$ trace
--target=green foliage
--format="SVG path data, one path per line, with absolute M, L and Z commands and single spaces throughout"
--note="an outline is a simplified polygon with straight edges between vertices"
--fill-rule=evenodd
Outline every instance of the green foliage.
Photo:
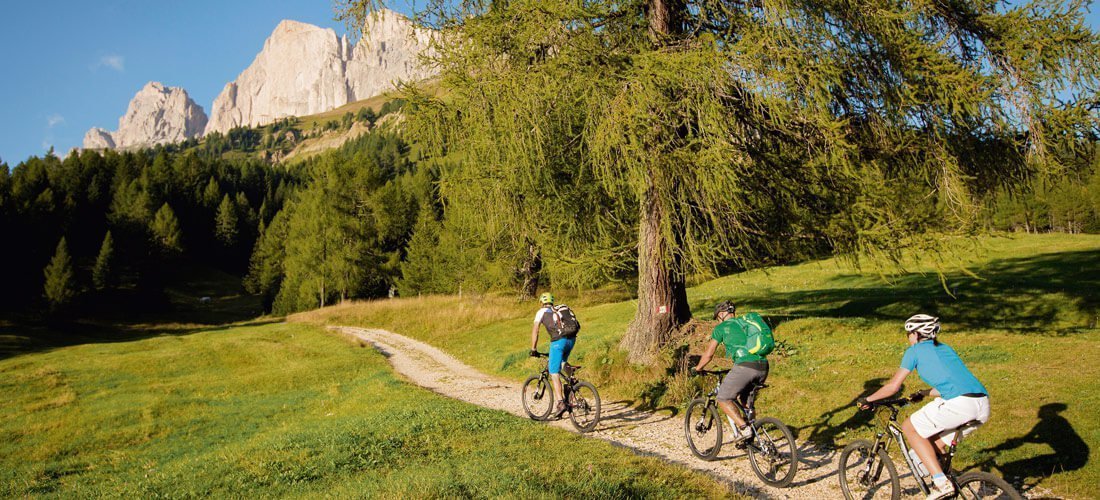
M 409 149 L 397 135 L 376 130 L 350 142 L 340 149 L 327 152 L 301 166 L 308 176 L 304 186 L 293 194 L 293 200 L 277 215 L 256 246 L 247 282 L 249 289 L 274 298 L 273 309 L 278 312 L 300 311 L 351 298 L 382 296 L 396 279 L 400 262 L 415 222 L 416 205 L 429 196 L 421 191 L 431 184 L 409 159 Z
M 150 229 L 153 239 L 160 249 L 170 254 L 182 252 L 183 248 L 182 243 L 182 235 L 178 220 L 174 212 L 166 201 L 156 213 Z
M 50 306 L 51 310 L 56 311 L 69 304 L 77 293 L 72 261 L 68 251 L 66 240 L 62 237 L 49 264 L 44 270 L 45 283 L 44 288 L 45 296 Z
M 158 293 L 181 263 L 199 263 L 243 275 L 261 223 L 267 224 L 297 183 L 298 172 L 252 160 L 227 160 L 206 157 L 195 149 L 176 150 L 190 146 L 182 144 L 137 151 L 84 152 L 67 156 L 64 161 L 54 156 L 28 159 L 0 177 L 0 228 L 19 245 L 0 246 L 0 259 L 18 264 L 5 274 L 6 286 L 0 289 L 0 309 L 26 310 L 42 295 L 42 273 L 60 238 L 65 235 L 74 263 L 87 262 L 93 273 L 75 275 L 78 288 L 94 290 L 88 297 L 90 302 L 139 286 L 145 299 L 164 302 L 164 296 Z M 226 246 L 216 233 L 219 203 L 225 196 L 222 190 L 230 194 L 229 199 L 238 220 L 234 245 Z M 93 264 L 103 250 L 104 237 L 110 231 L 112 252 L 121 258 L 108 259 L 112 291 L 104 291 L 97 281 Z M 183 235 L 187 243 L 181 251 L 162 252 L 158 238 L 171 234 Z M 154 213 L 167 203 L 175 217 L 174 231 L 166 212 L 158 222 Z M 265 211 L 262 216 L 253 209 L 249 200 L 255 200 Z
M 1098 87 L 1100 41 L 1083 25 L 1084 3 L 1039 2 L 1006 10 L 996 3 L 952 4 L 773 2 L 513 2 L 505 5 L 477 1 L 431 2 L 417 12 L 424 22 L 444 29 L 435 62 L 440 71 L 442 98 L 410 88 L 409 131 L 429 156 L 451 158 L 457 165 L 440 176 L 447 217 L 482 218 L 480 241 L 512 266 L 530 241 L 539 247 L 552 277 L 585 276 L 578 269 L 607 282 L 638 264 L 640 314 L 649 314 L 651 297 L 672 296 L 674 312 L 686 308 L 676 291 L 687 277 L 829 253 L 862 254 L 897 259 L 902 248 L 936 248 L 942 239 L 924 237 L 928 231 L 970 232 L 975 220 L 976 194 L 1000 185 L 1012 186 L 1030 170 L 1056 170 L 1059 160 L 1049 151 L 1071 138 L 1090 134 L 1100 122 L 1089 109 Z M 357 26 L 383 1 L 339 1 L 342 17 Z M 1067 88 L 1075 99 L 1060 104 Z
M 97 290 L 102 290 L 110 287 L 115 283 L 115 278 L 113 274 L 114 246 L 111 232 L 107 231 L 105 235 L 95 262 L 92 272 L 92 278 L 94 286 Z
M 217 215 L 215 218 L 215 236 L 226 246 L 232 246 L 236 243 L 239 223 L 235 206 L 228 194 L 225 194 L 218 208 Z
M 413 232 L 408 244 L 406 257 L 401 266 L 401 279 L 398 283 L 400 296 L 414 296 L 423 293 L 447 293 L 453 290 L 452 284 L 445 281 L 449 274 L 443 268 L 444 251 L 439 244 L 439 235 L 441 227 L 431 206 L 425 204 L 420 210 Z

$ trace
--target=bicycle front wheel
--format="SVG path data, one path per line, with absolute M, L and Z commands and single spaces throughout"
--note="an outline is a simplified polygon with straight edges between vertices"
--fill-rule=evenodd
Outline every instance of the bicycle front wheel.
M 538 421 L 546 420 L 553 408 L 554 401 L 553 392 L 551 385 L 548 379 L 540 375 L 533 375 L 524 382 L 522 390 L 522 404 L 527 415 L 532 419 Z
M 685 438 L 690 449 L 695 456 L 706 461 L 712 461 L 717 457 L 721 449 L 723 428 L 722 418 L 717 407 L 704 398 L 697 398 L 690 402 L 685 413 L 684 428 Z
M 1022 498 L 1008 482 L 999 477 L 987 472 L 975 471 L 963 474 L 959 477 L 957 483 L 959 488 L 957 498 L 964 499 L 993 499 L 1018 500 Z
M 754 425 L 755 433 L 752 444 L 747 448 L 751 467 L 756 474 L 764 483 L 774 487 L 788 487 L 794 478 L 798 467 L 798 451 L 793 434 L 788 427 L 776 418 L 768 417 L 757 420 Z
M 594 429 L 598 423 L 600 418 L 601 404 L 599 395 L 594 385 L 588 382 L 582 381 L 572 386 L 570 393 L 570 419 L 577 430 L 581 432 L 588 432 Z
M 858 440 L 849 444 L 841 453 L 838 460 L 838 475 L 841 488 L 847 500 L 878 498 L 896 500 L 900 498 L 900 482 L 896 468 L 885 450 L 879 449 L 876 453 L 872 442 L 865 440 Z

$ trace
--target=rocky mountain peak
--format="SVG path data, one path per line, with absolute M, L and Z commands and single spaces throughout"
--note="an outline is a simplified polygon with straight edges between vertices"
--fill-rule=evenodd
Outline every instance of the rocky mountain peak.
M 84 148 L 132 148 L 177 142 L 200 136 L 206 125 L 207 117 L 203 109 L 192 100 L 184 89 L 166 86 L 159 82 L 149 82 L 139 91 L 130 102 L 126 114 L 119 119 L 118 131 L 110 132 L 100 128 L 93 128 L 86 133 L 84 140 Z
M 393 11 L 383 11 L 369 22 L 359 43 L 352 47 L 346 37 L 340 37 L 332 30 L 290 20 L 280 22 L 250 66 L 224 88 L 214 102 L 205 132 L 225 132 L 234 127 L 263 125 L 285 117 L 309 115 L 331 110 L 345 104 L 377 95 L 394 88 L 398 80 L 416 81 L 430 76 L 430 72 L 419 64 L 418 55 L 429 49 L 432 32 L 418 28 L 406 18 Z

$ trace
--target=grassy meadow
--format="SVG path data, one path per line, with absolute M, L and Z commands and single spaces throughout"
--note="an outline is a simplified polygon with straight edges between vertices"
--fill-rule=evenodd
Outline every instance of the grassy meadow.
M 312 325 L 275 322 L 253 322 L 125 341 L 88 343 L 11 356 L 0 360 L 0 471 L 0 497 L 318 497 L 428 497 L 623 498 L 643 496 L 724 497 L 729 490 L 706 476 L 568 432 L 445 398 L 397 379 L 382 355 Z
M 900 323 L 916 311 L 940 315 L 944 323 L 943 340 L 954 347 L 992 393 L 992 421 L 962 445 L 957 465 L 995 470 L 1026 489 L 1074 497 L 1100 497 L 1100 419 L 1095 418 L 1100 404 L 1100 236 L 1030 235 L 962 240 L 934 257 L 908 257 L 898 266 L 858 266 L 849 261 L 834 259 L 741 273 L 705 282 L 688 290 L 695 317 L 709 320 L 711 306 L 720 299 L 732 297 L 743 311 L 758 310 L 772 322 L 781 345 L 772 358 L 772 376 L 758 406 L 762 413 L 778 416 L 798 430 L 799 438 L 837 447 L 872 433 L 865 417 L 851 406 L 856 397 L 874 389 L 894 372 L 906 346 Z M 424 297 L 345 304 L 291 317 L 291 322 L 358 325 L 385 328 L 435 344 L 479 369 L 518 380 L 537 369 L 537 363 L 526 357 L 535 305 L 500 296 Z M 605 398 L 627 399 L 639 405 L 675 412 L 696 388 L 679 369 L 708 337 L 712 323 L 699 321 L 651 366 L 630 366 L 616 346 L 637 305 L 609 291 L 559 298 L 577 309 L 583 328 L 572 360 L 585 366 L 584 376 L 598 384 Z M 924 387 L 915 374 L 907 382 L 905 392 Z

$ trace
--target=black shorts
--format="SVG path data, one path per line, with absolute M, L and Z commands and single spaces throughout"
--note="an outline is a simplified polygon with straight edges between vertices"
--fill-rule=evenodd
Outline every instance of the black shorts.
M 737 398 L 743 405 L 754 382 L 764 383 L 768 375 L 769 364 L 766 361 L 736 364 L 724 378 L 719 388 L 716 399 L 722 401 L 731 401 Z

